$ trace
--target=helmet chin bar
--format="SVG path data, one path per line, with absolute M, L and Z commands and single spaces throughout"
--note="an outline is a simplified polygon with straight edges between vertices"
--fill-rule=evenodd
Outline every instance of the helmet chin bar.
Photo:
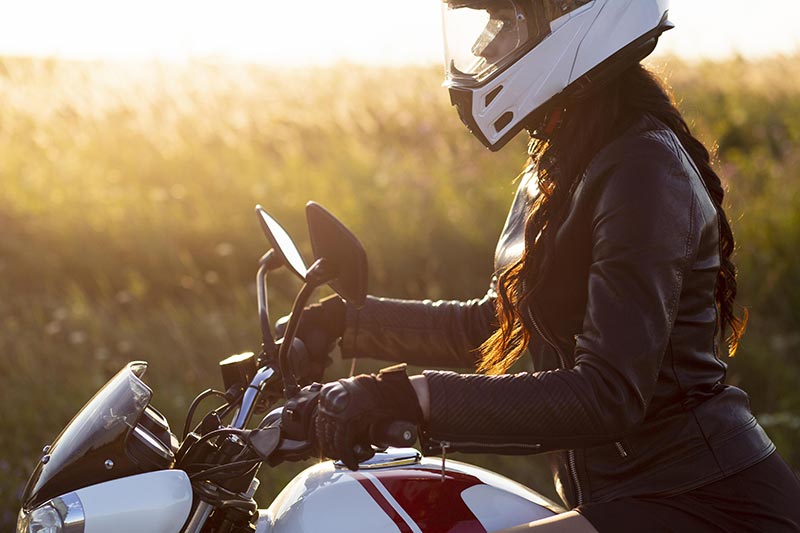
M 492 145 L 477 123 L 472 113 L 473 99 L 473 92 L 469 90 L 450 86 L 449 90 L 451 101 L 451 105 L 455 106 L 462 122 L 473 135 L 486 147 L 492 152 L 496 152 L 501 149 L 523 129 L 527 129 L 533 135 L 540 130 L 548 115 L 547 110 L 552 109 L 552 104 L 561 99 L 554 98 L 544 104 L 519 121 L 507 132 Z

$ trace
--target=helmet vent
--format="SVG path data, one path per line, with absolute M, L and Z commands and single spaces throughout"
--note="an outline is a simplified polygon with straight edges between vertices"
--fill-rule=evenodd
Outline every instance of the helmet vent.
M 485 100 L 485 107 L 488 107 L 491 103 L 499 94 L 503 89 L 504 87 L 501 85 L 494 89 L 488 94 L 486 95 Z
M 513 113 L 510 111 L 505 112 L 499 119 L 494 122 L 494 128 L 498 133 L 504 129 L 511 122 L 513 118 Z

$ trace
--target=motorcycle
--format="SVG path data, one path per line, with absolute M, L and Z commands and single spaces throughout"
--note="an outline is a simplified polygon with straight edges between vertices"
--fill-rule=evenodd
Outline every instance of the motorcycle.
M 326 209 L 312 201 L 305 207 L 314 260 L 308 267 L 287 232 L 261 206 L 256 207 L 259 223 L 272 248 L 260 258 L 256 279 L 262 346 L 257 358 L 253 353 L 234 355 L 220 362 L 224 390 L 207 389 L 190 404 L 181 441 L 171 430 L 167 419 L 151 405 L 153 391 L 143 380 L 147 362 L 130 362 L 97 392 L 44 451 L 25 488 L 16 533 L 139 533 L 143 532 L 294 533 L 329 531 L 357 533 L 404 532 L 483 532 L 510 527 L 556 514 L 564 509 L 534 491 L 490 471 L 445 458 L 424 457 L 412 445 L 417 441 L 417 428 L 400 420 L 379 425 L 369 430 L 378 447 L 356 450 L 362 460 L 356 472 L 335 461 L 318 462 L 295 477 L 266 509 L 259 509 L 253 497 L 259 484 L 258 469 L 313 456 L 311 420 L 320 385 L 300 386 L 306 376 L 309 358 L 305 345 L 295 336 L 302 311 L 314 290 L 326 283 L 345 300 L 359 306 L 366 300 L 367 256 L 358 239 Z M 274 336 L 268 309 L 268 273 L 285 267 L 303 282 L 282 338 Z M 217 396 L 223 403 L 209 412 L 192 428 L 192 423 L 200 401 Z M 284 401 L 248 430 L 253 415 Z

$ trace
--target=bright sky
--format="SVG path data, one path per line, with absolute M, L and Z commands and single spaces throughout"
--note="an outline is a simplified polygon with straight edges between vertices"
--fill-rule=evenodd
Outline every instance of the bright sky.
M 327 64 L 341 60 L 366 63 L 438 63 L 441 59 L 440 1 L 436 0 L 403 0 L 399 2 L 363 0 L 141 0 L 19 0 L 5 2 L 0 9 L 0 54 L 52 56 L 87 58 L 182 60 L 191 57 L 213 57 L 278 64 Z M 778 52 L 789 53 L 800 50 L 800 0 L 672 0 L 670 17 L 678 27 L 664 36 L 658 51 L 675 53 L 688 57 L 721 57 L 737 52 L 751 58 Z

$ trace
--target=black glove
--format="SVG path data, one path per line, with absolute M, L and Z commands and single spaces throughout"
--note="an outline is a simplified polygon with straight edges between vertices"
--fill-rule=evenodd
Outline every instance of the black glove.
M 279 448 L 270 457 L 268 462 L 272 467 L 284 461 L 298 461 L 319 456 L 314 423 L 315 414 L 318 407 L 318 400 L 322 386 L 319 382 L 305 387 L 285 404 L 280 418 L 281 440 Z
M 308 360 L 297 377 L 300 385 L 307 385 L 316 381 L 322 381 L 325 368 L 331 364 L 332 360 L 329 355 L 335 346 L 336 341 L 343 335 L 345 327 L 346 305 L 338 295 L 332 295 L 304 309 L 297 331 L 296 337 L 302 341 L 308 353 Z M 282 337 L 288 322 L 289 315 L 278 320 L 276 324 L 276 332 Z
M 407 376 L 404 363 L 381 370 L 378 374 L 364 374 L 323 385 L 315 420 L 318 444 L 323 456 L 341 460 L 350 470 L 357 470 L 359 462 L 370 458 L 374 453 L 371 447 L 370 428 L 377 423 L 398 420 L 419 424 L 424 420 L 417 395 Z

